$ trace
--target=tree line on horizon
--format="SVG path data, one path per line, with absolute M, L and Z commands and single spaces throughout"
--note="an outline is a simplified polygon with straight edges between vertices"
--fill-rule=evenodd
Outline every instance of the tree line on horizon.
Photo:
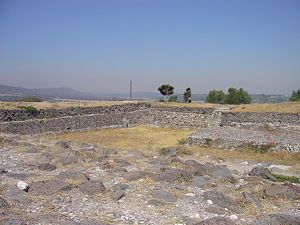
M 209 91 L 208 95 L 206 97 L 206 103 L 227 104 L 250 104 L 252 100 L 250 95 L 249 95 L 247 91 L 242 88 L 236 89 L 238 88 L 230 87 L 226 93 L 225 94 L 223 90 L 212 89 L 214 90 Z M 174 88 L 172 85 L 168 84 L 164 84 L 159 87 L 158 86 L 158 91 L 165 97 L 161 99 L 159 101 L 177 102 L 177 96 L 172 94 L 174 94 Z M 294 102 L 296 101 L 300 101 L 300 89 L 293 91 L 291 96 L 292 97 L 288 100 Z M 190 88 L 187 88 L 183 95 L 184 97 L 184 102 L 190 103 L 191 101 L 191 97 L 192 93 Z

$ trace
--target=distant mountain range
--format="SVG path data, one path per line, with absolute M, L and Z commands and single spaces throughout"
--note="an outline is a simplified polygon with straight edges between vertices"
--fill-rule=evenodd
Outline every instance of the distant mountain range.
M 9 101 L 16 100 L 22 98 L 31 96 L 35 96 L 40 97 L 45 100 L 64 99 L 92 100 L 125 100 L 129 99 L 129 93 L 95 93 L 97 94 L 78 91 L 74 89 L 70 88 L 45 88 L 31 89 L 27 88 L 10 86 L 6 85 L 0 85 L 0 100 L 5 101 Z M 251 95 L 253 102 L 265 103 L 263 102 L 281 102 L 289 100 L 289 96 L 283 95 L 275 95 L 255 94 Z M 156 92 L 133 92 L 133 99 L 140 100 L 157 100 L 162 97 L 160 93 Z M 205 101 L 207 94 L 192 94 L 192 101 Z M 183 101 L 182 94 L 177 94 L 178 97 L 178 101 Z
M 70 88 L 45 88 L 31 89 L 27 88 L 10 86 L 6 85 L 0 85 L 0 100 L 5 101 L 9 101 L 31 96 L 35 96 L 40 97 L 46 100 L 61 99 L 68 99 L 91 100 L 124 100 L 129 99 L 129 93 L 95 93 L 97 94 L 91 93 L 83 92 Z M 158 93 L 148 92 L 133 92 L 133 99 L 158 99 L 162 96 Z

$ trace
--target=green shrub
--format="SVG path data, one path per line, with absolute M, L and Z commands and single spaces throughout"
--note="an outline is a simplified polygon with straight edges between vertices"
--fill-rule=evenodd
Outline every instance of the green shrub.
M 188 143 L 188 139 L 186 138 L 180 138 L 182 139 L 178 140 L 178 144 L 181 145 L 187 144 Z
M 15 100 L 18 102 L 43 102 L 43 99 L 39 97 L 35 96 L 32 96 L 28 97 L 22 98 Z
M 215 103 L 219 104 L 224 103 L 225 95 L 225 93 L 221 90 L 210 90 L 206 98 L 206 102 L 209 103 Z
M 300 101 L 300 90 L 299 88 L 296 92 L 295 89 L 292 93 L 290 100 L 289 98 L 290 101 L 295 101 L 293 102 L 298 101 Z
M 35 107 L 31 106 L 21 106 L 18 108 L 24 109 L 28 112 L 32 113 L 32 114 L 37 112 L 38 111 Z
M 272 174 L 273 176 L 276 180 L 276 181 L 281 182 L 287 182 L 296 183 L 300 183 L 300 179 L 298 177 L 292 176 L 288 176 L 277 174 Z
M 204 142 L 205 146 L 210 147 L 213 145 L 213 140 L 209 138 L 205 138 L 205 144 Z

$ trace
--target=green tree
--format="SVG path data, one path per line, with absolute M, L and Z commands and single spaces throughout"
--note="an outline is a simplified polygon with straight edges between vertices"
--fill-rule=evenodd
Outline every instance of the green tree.
M 211 103 L 224 103 L 225 95 L 225 93 L 221 90 L 215 90 L 216 89 L 209 91 L 209 92 L 206 98 L 206 102 Z
M 158 90 L 163 96 L 167 96 L 167 97 L 173 94 L 174 92 L 174 87 L 172 85 L 166 84 L 161 85 L 159 88 L 158 86 Z
M 295 90 L 293 91 L 290 99 L 288 100 L 293 101 L 295 102 L 296 101 L 300 101 L 300 89 L 296 90 L 298 91 Z
M 232 87 L 228 89 L 228 93 L 225 95 L 225 99 L 224 103 L 229 104 L 250 104 L 251 102 L 251 98 L 247 92 L 242 88 L 241 87 L 238 91 L 236 88 L 232 88 Z

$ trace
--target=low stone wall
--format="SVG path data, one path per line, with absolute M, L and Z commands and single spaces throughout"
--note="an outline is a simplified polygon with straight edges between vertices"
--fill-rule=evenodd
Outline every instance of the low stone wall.
M 94 129 L 108 127 L 126 127 L 141 124 L 162 127 L 166 127 L 183 129 L 188 128 L 197 128 L 206 126 L 207 114 L 203 114 L 186 112 L 173 112 L 169 109 L 167 110 L 151 109 L 147 108 L 145 109 L 141 109 L 129 112 L 114 112 L 99 114 L 92 114 L 71 116 L 43 119 L 36 119 L 21 121 L 13 121 L 0 123 L 0 131 L 2 132 L 26 134 L 30 134 L 50 132 L 57 132 L 77 130 Z
M 87 107 L 86 108 L 80 107 L 74 107 L 62 109 L 42 109 L 35 112 L 26 111 L 25 109 L 11 110 L 0 110 L 0 122 L 18 121 L 22 121 L 32 119 L 38 119 L 55 118 L 62 117 L 83 115 L 94 114 L 110 114 L 119 113 L 130 112 L 138 110 L 142 110 L 151 109 L 156 111 L 167 112 L 193 113 L 202 114 L 211 114 L 213 111 L 213 109 L 198 108 L 180 107 L 165 106 L 153 105 L 145 103 L 128 103 L 126 104 L 109 106 Z
M 226 126 L 230 126 L 240 124 L 240 125 L 247 124 L 257 124 L 261 125 L 268 124 L 289 125 L 296 126 L 300 126 L 300 114 L 289 114 L 283 113 L 267 112 L 263 113 L 253 112 L 239 112 L 235 113 L 229 112 L 223 112 L 222 114 L 221 121 L 221 125 Z

